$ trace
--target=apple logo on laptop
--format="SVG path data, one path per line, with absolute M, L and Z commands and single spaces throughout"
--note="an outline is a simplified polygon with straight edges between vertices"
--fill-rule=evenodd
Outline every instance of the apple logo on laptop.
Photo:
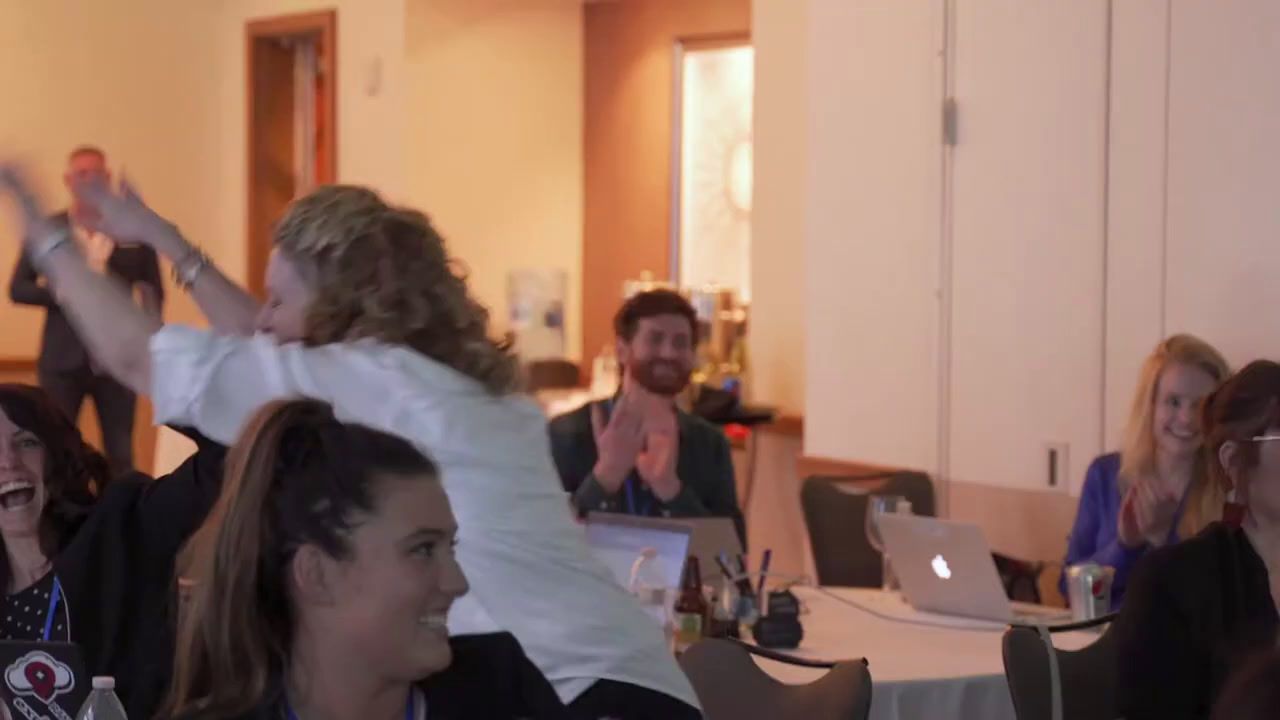
M 941 554 L 937 554 L 933 559 L 931 563 L 933 571 L 939 578 L 945 580 L 950 579 L 952 574 L 947 562 Z

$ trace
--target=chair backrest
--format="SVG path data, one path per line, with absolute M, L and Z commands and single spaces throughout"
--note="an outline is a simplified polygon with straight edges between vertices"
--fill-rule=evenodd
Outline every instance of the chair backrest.
M 1058 663 L 1063 711 L 1061 720 L 1114 720 L 1117 716 L 1117 659 L 1114 638 L 1109 628 L 1095 642 L 1077 651 L 1054 649 Z M 1004 665 L 1017 720 L 1051 720 L 1053 716 L 1049 649 L 1036 631 L 1021 626 L 1007 630 L 1003 638 Z
M 1043 571 L 1044 563 L 1021 560 L 998 553 L 992 553 L 997 571 L 1007 595 L 1012 601 L 1041 604 L 1042 600 L 1039 586 L 1040 576 Z
M 893 494 L 905 496 L 912 504 L 913 514 L 934 517 L 936 513 L 933 483 L 927 474 L 913 471 L 892 471 L 880 474 L 863 476 L 815 476 L 805 479 L 801 493 L 802 506 L 819 584 L 830 586 L 881 587 L 883 574 L 880 554 L 870 545 L 865 532 L 865 516 L 869 494 Z M 856 488 L 859 492 L 851 492 L 841 486 Z
M 866 720 L 870 712 L 872 684 L 868 668 L 863 661 L 847 661 L 838 663 L 820 679 L 805 685 L 790 685 L 774 679 L 758 666 L 744 646 L 726 640 L 708 639 L 693 645 L 680 658 L 679 662 L 694 688 L 707 720 L 737 720 L 743 718 L 804 718 L 808 720 Z
M 546 359 L 528 362 L 525 366 L 525 388 L 527 392 L 534 393 L 542 390 L 574 388 L 580 386 L 581 382 L 579 366 L 571 361 L 563 359 Z

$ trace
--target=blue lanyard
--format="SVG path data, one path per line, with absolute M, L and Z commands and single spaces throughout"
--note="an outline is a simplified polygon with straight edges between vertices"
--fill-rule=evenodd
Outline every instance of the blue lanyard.
M 53 587 L 50 594 L 50 599 L 43 634 L 43 641 L 48 643 L 51 639 L 51 635 L 56 611 L 62 594 L 60 582 L 55 574 L 53 582 Z
M 627 499 L 627 514 L 649 517 L 653 499 L 642 495 L 643 505 L 637 506 L 636 496 L 637 492 L 635 488 L 636 482 L 633 475 L 629 475 L 624 483 Z
M 405 716 L 405 720 L 415 720 L 415 692 L 411 687 L 406 705 Z M 284 707 L 287 720 L 299 720 L 286 696 Z
M 642 497 L 644 504 L 638 504 L 636 497 L 638 492 L 636 488 L 637 483 L 634 473 L 629 474 L 623 485 L 626 493 L 626 514 L 642 516 L 649 516 L 652 505 L 652 497 Z M 604 401 L 605 407 L 606 423 L 611 415 L 614 406 L 615 398 L 610 398 Z

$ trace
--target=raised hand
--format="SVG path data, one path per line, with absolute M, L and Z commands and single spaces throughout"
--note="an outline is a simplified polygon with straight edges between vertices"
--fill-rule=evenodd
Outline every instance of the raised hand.
M 609 419 L 605 421 L 603 409 L 600 405 L 594 405 L 591 410 L 591 421 L 598 457 L 593 473 L 597 481 L 610 493 L 618 492 L 633 468 L 644 444 L 644 416 L 633 397 L 625 392 L 615 404 Z
M 654 410 L 646 415 L 644 426 L 644 446 L 636 461 L 635 467 L 641 479 L 659 499 L 665 502 L 671 501 L 681 491 L 681 483 L 677 474 L 677 464 L 679 444 L 679 435 L 675 411 L 669 406 Z
M 57 228 L 50 220 L 43 204 L 33 189 L 25 168 L 15 163 L 6 163 L 0 166 L 0 190 L 11 198 L 18 207 L 24 227 L 23 238 L 28 250 L 36 250 Z
M 128 180 L 122 177 L 118 191 L 113 191 L 109 184 L 99 181 L 87 181 L 74 185 L 72 190 L 97 218 L 97 229 L 113 239 L 119 241 L 149 245 L 167 255 L 169 248 L 161 247 L 170 236 L 171 224 L 148 206 Z

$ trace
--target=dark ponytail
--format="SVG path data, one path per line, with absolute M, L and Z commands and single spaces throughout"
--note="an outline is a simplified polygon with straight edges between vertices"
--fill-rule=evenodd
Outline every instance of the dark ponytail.
M 296 400 L 268 404 L 252 418 L 227 456 L 225 484 L 216 506 L 184 550 L 178 564 L 180 579 L 191 587 L 179 624 L 174 676 L 163 716 L 238 717 L 258 706 L 287 666 L 294 621 L 286 578 L 294 553 L 304 544 L 314 545 L 333 557 L 343 559 L 351 552 L 346 536 L 359 515 L 374 510 L 373 484 L 378 473 L 436 475 L 435 466 L 408 442 L 364 427 L 337 422 L 329 406 L 318 401 Z

